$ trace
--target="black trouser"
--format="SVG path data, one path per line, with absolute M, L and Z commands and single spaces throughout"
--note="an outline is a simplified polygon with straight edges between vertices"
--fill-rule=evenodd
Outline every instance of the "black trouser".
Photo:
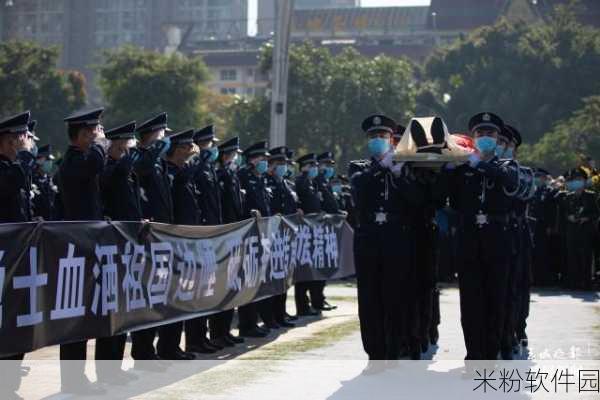
M 151 360 L 156 358 L 156 352 L 154 346 L 154 340 L 157 332 L 157 328 L 150 328 L 146 329 L 140 330 L 131 333 L 132 341 L 131 355 L 133 359 L 138 360 Z
M 591 223 L 577 224 L 569 223 L 567 227 L 567 287 L 573 289 L 588 290 L 591 286 L 591 279 L 593 259 L 593 251 L 592 238 L 594 237 L 593 226 Z
M 181 337 L 183 328 L 183 322 L 177 322 L 161 326 L 158 329 L 157 353 L 161 358 L 168 359 L 174 358 L 177 352 L 181 350 L 179 346 L 181 341 Z M 187 330 L 186 332 L 186 340 L 187 338 Z
M 207 337 L 208 329 L 207 322 L 207 317 L 201 317 L 190 319 L 185 321 L 185 335 L 186 351 L 191 347 L 198 346 L 203 346 L 206 341 Z
M 309 299 L 307 293 L 309 290 L 311 282 L 309 281 L 307 282 L 298 282 L 295 284 L 294 293 L 297 314 L 307 313 L 309 311 L 310 307 Z
M 434 227 L 429 224 L 416 228 L 415 241 L 416 253 L 415 264 L 416 282 L 414 295 L 416 300 L 416 315 L 413 321 L 417 327 L 417 333 L 421 344 L 429 341 L 429 335 L 431 327 L 433 323 L 433 309 L 434 291 L 436 287 L 436 272 L 435 274 L 436 262 L 437 245 L 436 237 L 437 233 Z
M 121 335 L 103 338 L 96 338 L 95 357 L 96 360 L 121 360 L 123 359 L 127 335 Z M 96 373 L 98 378 L 101 379 L 106 376 L 115 372 L 116 364 L 108 363 L 96 362 Z
M 270 324 L 275 321 L 274 316 L 275 318 L 274 311 L 275 301 L 275 297 L 267 297 L 267 298 L 260 300 L 256 302 L 256 306 L 261 319 L 262 319 L 265 324 Z
M 238 327 L 240 332 L 245 331 L 251 330 L 257 327 L 258 320 L 258 316 L 257 307 L 256 303 L 248 303 L 238 308 Z
M 286 318 L 286 310 L 287 292 L 273 297 L 273 315 L 276 322 L 285 322 Z
M 323 308 L 325 299 L 324 290 L 327 281 L 321 280 L 317 281 L 311 281 L 309 286 L 309 290 L 311 302 L 312 307 L 318 310 Z
M 554 250 L 550 245 L 550 236 L 548 233 L 548 227 L 544 220 L 539 220 L 535 222 L 534 237 L 534 245 L 532 258 L 533 264 L 533 284 L 537 286 L 549 286 L 555 283 L 557 271 L 555 269 L 555 264 L 551 260 L 555 255 L 550 252 Z
M 508 238 L 506 225 L 496 222 L 490 222 L 480 228 L 474 225 L 465 225 L 460 232 L 460 247 L 459 280 L 461 321 L 467 353 L 465 360 L 496 359 L 500 348 L 505 317 L 506 293 L 508 283 L 506 242 Z
M 399 344 L 398 337 L 412 336 L 411 341 L 415 340 L 414 334 L 409 332 L 407 324 L 410 318 L 410 310 L 414 303 L 409 290 L 414 287 L 414 250 L 412 246 L 412 233 L 408 227 L 389 223 L 381 226 L 364 227 L 354 237 L 354 252 L 357 274 L 358 306 L 361 334 L 364 349 L 370 360 L 395 359 L 399 357 Z
M 234 309 L 230 309 L 210 316 L 208 319 L 209 324 L 210 336 L 211 339 L 216 339 L 225 337 L 230 334 L 231 327 L 231 323 L 233 319 L 234 313 Z

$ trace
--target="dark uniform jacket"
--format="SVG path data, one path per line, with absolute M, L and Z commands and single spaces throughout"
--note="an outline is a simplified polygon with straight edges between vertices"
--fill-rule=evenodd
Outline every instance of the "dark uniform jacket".
M 264 176 L 256 176 L 251 168 L 251 167 L 246 166 L 239 171 L 239 178 L 241 186 L 245 193 L 244 215 L 246 219 L 251 217 L 251 210 L 255 209 L 259 211 L 263 217 L 271 216 L 270 201 L 269 195 L 267 190 L 266 177 Z
M 334 214 L 339 213 L 340 211 L 339 205 L 328 182 L 322 175 L 318 175 L 314 180 L 314 182 L 320 195 L 321 203 L 321 208 L 325 213 Z
M 4 156 L 0 154 L 0 223 L 26 222 L 31 220 L 30 189 L 26 171 L 23 169 L 28 167 L 24 166 L 17 162 L 13 162 Z
M 217 174 L 222 195 L 222 209 L 223 223 L 232 223 L 240 221 L 245 218 L 244 201 L 244 195 L 237 174 L 227 168 L 222 168 L 217 171 Z
M 135 165 L 135 171 L 139 179 L 142 210 L 144 218 L 157 222 L 166 223 L 173 223 L 173 207 L 169 180 L 166 161 L 160 157 L 160 150 L 152 146 L 148 148 L 140 148 L 141 154 L 141 158 Z
M 33 173 L 32 184 L 33 197 L 32 201 L 33 205 L 33 216 L 40 217 L 48 221 L 55 219 L 54 206 L 57 190 L 57 188 L 51 176 L 38 170 Z
M 218 225 L 223 224 L 221 194 L 221 189 L 213 163 L 207 162 L 199 162 L 195 168 L 193 179 L 197 192 L 197 202 L 200 208 L 201 225 Z
M 322 212 L 321 205 L 321 199 L 318 188 L 314 180 L 309 179 L 306 172 L 298 175 L 295 181 L 296 192 L 298 197 L 299 207 L 305 214 L 318 213 Z
M 271 193 L 271 203 L 270 201 L 271 211 L 275 214 L 289 215 L 297 213 L 298 207 L 296 200 L 296 195 L 293 190 L 288 181 L 269 175 L 267 178 L 267 183 Z
M 563 214 L 569 224 L 579 224 L 584 225 L 587 227 L 595 226 L 599 213 L 595 195 L 592 191 L 585 190 L 581 193 L 571 192 L 567 193 L 561 200 L 561 206 L 563 209 Z M 576 222 L 569 221 L 569 216 L 573 216 Z M 588 219 L 585 223 L 581 221 L 584 218 Z
M 422 186 L 414 179 L 405 174 L 397 177 L 388 169 L 381 166 L 378 161 L 372 160 L 367 166 L 352 175 L 351 179 L 353 196 L 356 207 L 359 232 L 375 227 L 385 219 L 386 223 L 406 225 L 410 225 L 411 219 L 411 211 L 425 200 Z
M 174 223 L 182 225 L 199 225 L 201 222 L 201 212 L 198 205 L 198 192 L 196 188 L 194 177 L 195 169 L 189 165 L 182 168 L 171 162 L 167 162 L 168 172 L 172 195 L 174 214 Z
M 85 152 L 74 146 L 69 147 L 58 170 L 58 183 L 63 205 L 64 220 L 101 220 L 103 217 L 103 208 L 101 204 L 99 181 L 100 175 L 104 171 L 105 159 L 104 151 L 100 146 L 93 144 L 89 150 Z
M 105 169 L 101 176 L 100 182 L 105 215 L 114 220 L 121 221 L 138 221 L 143 218 L 142 213 L 140 197 L 140 189 L 137 176 L 133 171 L 133 165 L 132 161 L 127 155 L 119 160 L 115 160 L 109 157 L 107 161 Z

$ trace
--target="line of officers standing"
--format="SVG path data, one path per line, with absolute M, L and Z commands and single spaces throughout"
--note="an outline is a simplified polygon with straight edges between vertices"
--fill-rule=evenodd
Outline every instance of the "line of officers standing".
M 37 149 L 34 124 L 28 111 L 0 121 L 0 223 L 25 222 L 40 218 L 45 220 L 88 221 L 109 219 L 117 221 L 136 221 L 147 220 L 164 223 L 188 225 L 217 225 L 236 222 L 253 217 L 315 213 L 346 214 L 351 205 L 351 196 L 336 173 L 333 153 L 306 154 L 293 161 L 294 152 L 286 147 L 268 148 L 267 142 L 261 141 L 241 150 L 238 136 L 220 143 L 213 126 L 168 134 L 167 113 L 161 113 L 138 125 L 134 121 L 104 132 L 101 122 L 103 108 L 73 114 L 65 119 L 70 144 L 52 177 L 53 158 L 50 146 Z M 132 356 L 136 361 L 136 368 L 158 371 L 167 370 L 161 359 L 190 360 L 196 358 L 196 353 L 212 353 L 245 341 L 244 337 L 266 337 L 271 330 L 293 327 L 298 316 L 317 316 L 336 307 L 329 304 L 324 297 L 325 281 L 312 281 L 295 284 L 296 317 L 286 313 L 286 294 L 238 307 L 239 337 L 231 334 L 234 309 L 213 315 L 132 332 Z M 86 357 L 86 341 L 60 345 L 60 359 L 71 361 L 61 363 L 62 391 L 82 394 L 98 394 L 104 391 L 101 385 L 91 383 L 84 374 L 84 361 Z M 96 338 L 95 360 L 122 360 L 127 336 Z M 96 363 L 99 383 L 124 384 L 135 378 L 133 374 L 120 370 L 116 373 L 105 363 Z M 179 347 L 185 330 L 185 351 Z M 299 169 L 294 179 L 294 166 Z
M 529 314 L 530 258 L 534 244 L 529 229 L 528 214 L 531 201 L 539 203 L 548 189 L 544 184 L 547 173 L 540 169 L 536 174 L 540 185 L 534 197 L 526 200 L 516 195 L 522 187 L 518 164 L 515 160 L 522 140 L 519 131 L 491 112 L 481 112 L 469 120 L 469 130 L 475 150 L 464 164 L 447 163 L 437 170 L 394 160 L 394 149 L 405 129 L 386 115 L 373 115 L 365 119 L 362 124 L 370 159 L 352 162 L 349 173 L 355 205 L 357 222 L 354 247 L 357 275 L 360 327 L 363 346 L 371 361 L 388 360 L 384 363 L 369 362 L 364 374 L 378 373 L 404 355 L 416 360 L 438 339 L 439 309 L 438 268 L 445 260 L 437 259 L 446 243 L 440 242 L 441 232 L 448 229 L 447 218 L 441 218 L 443 213 L 451 214 L 456 243 L 453 263 L 458 273 L 461 322 L 466 350 L 466 360 L 480 360 L 511 359 L 521 349 L 527 347 L 526 321 Z M 578 221 L 590 211 L 585 208 L 574 218 Z

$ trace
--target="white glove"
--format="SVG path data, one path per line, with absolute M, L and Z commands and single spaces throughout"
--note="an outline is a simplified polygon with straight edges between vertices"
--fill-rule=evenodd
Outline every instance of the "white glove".
M 393 151 L 388 151 L 381 160 L 380 163 L 383 167 L 390 169 L 393 167 L 393 158 L 394 154 Z
M 476 153 L 472 153 L 468 158 L 469 164 L 472 168 L 474 168 L 478 165 L 481 160 L 480 155 Z
M 393 174 L 397 177 L 401 175 L 402 173 L 403 168 L 405 164 L 405 162 L 399 162 L 395 164 L 390 169 Z

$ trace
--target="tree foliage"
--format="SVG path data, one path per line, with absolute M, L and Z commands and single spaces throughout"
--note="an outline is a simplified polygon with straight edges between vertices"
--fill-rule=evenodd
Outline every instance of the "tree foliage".
M 1 116 L 8 116 L 26 110 L 31 110 L 33 119 L 38 121 L 36 132 L 41 139 L 42 144 L 51 143 L 56 146 L 63 147 L 66 142 L 67 137 L 63 120 L 68 114 L 84 105 L 86 100 L 85 79 L 81 73 L 73 71 L 64 71 L 57 68 L 59 50 L 55 47 L 45 47 L 30 42 L 20 41 L 8 41 L 0 44 L 0 93 L 4 94 L 0 107 Z
M 139 122 L 150 115 L 164 111 L 168 112 L 170 125 L 176 130 L 199 126 L 205 121 L 203 103 L 208 101 L 210 94 L 202 88 L 209 75 L 208 70 L 200 58 L 189 58 L 176 54 L 169 56 L 129 46 L 117 49 L 104 52 L 103 64 L 97 67 L 99 74 L 99 84 L 108 109 L 106 114 L 105 123 L 108 127 L 135 119 Z
M 290 52 L 290 63 L 288 97 L 287 143 L 299 153 L 310 152 L 334 151 L 342 164 L 353 158 L 363 157 L 365 141 L 360 126 L 362 119 L 372 113 L 384 113 L 393 117 L 399 122 L 405 122 L 414 114 L 417 89 L 413 67 L 408 61 L 381 56 L 370 58 L 363 57 L 355 49 L 347 48 L 335 56 L 327 48 L 305 43 L 300 45 L 292 45 Z M 265 98 L 260 97 L 250 100 L 241 100 L 232 105 L 232 127 L 239 132 L 249 132 L 248 138 L 255 140 L 268 137 L 270 102 Z M 265 47 L 262 57 L 262 68 L 266 71 L 270 70 L 271 48 Z
M 600 31 L 578 23 L 572 5 L 558 6 L 553 16 L 542 23 L 533 24 L 523 21 L 510 22 L 505 19 L 493 26 L 483 28 L 452 46 L 436 52 L 426 63 L 426 75 L 438 85 L 440 92 L 449 94 L 452 99 L 439 110 L 453 130 L 464 130 L 470 116 L 482 110 L 494 111 L 521 130 L 527 143 L 534 143 L 553 127 L 555 123 L 566 118 L 573 112 L 583 106 L 582 98 L 600 93 L 600 80 L 597 75 L 600 62 Z

